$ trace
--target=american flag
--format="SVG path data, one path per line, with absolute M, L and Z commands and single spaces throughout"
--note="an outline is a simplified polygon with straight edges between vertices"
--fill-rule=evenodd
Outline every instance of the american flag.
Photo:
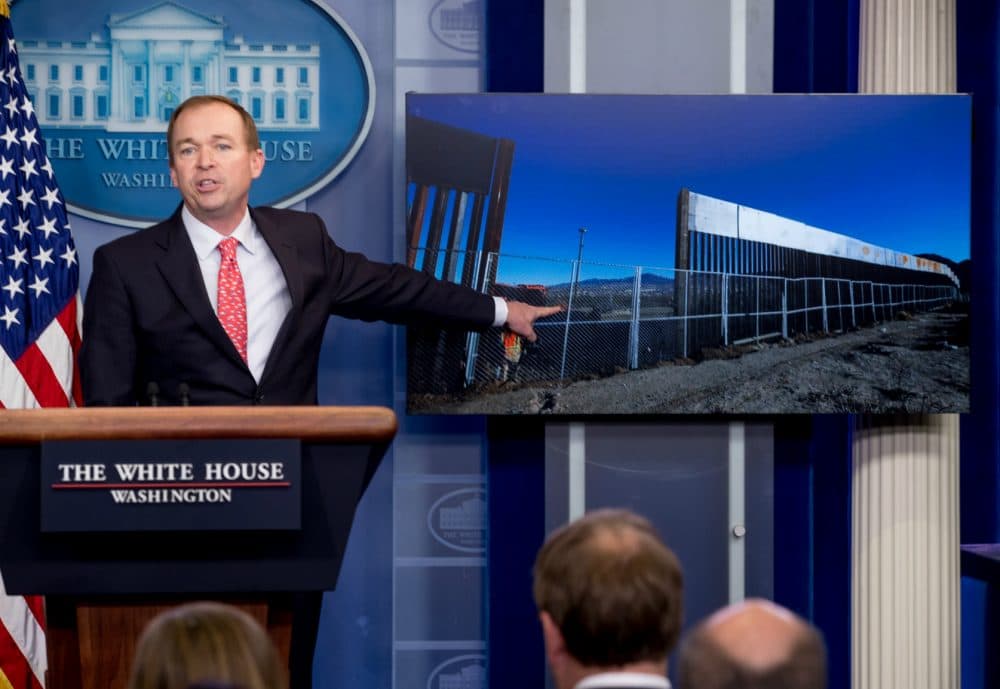
M 79 268 L 64 203 L 42 140 L 37 119 L 22 78 L 6 0 L 0 0 L 0 231 L 0 407 L 11 408 L 69 406 L 80 398 L 75 362 L 80 342 Z M 46 667 L 43 603 L 39 596 L 7 596 L 0 575 L 0 687 L 27 689 L 44 687 Z

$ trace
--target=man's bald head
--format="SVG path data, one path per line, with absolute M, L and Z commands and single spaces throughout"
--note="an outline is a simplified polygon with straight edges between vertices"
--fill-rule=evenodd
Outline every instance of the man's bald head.
M 826 689 L 826 658 L 822 638 L 813 626 L 784 608 L 763 599 L 753 599 L 721 609 L 696 627 L 682 647 L 680 658 L 680 689 Z

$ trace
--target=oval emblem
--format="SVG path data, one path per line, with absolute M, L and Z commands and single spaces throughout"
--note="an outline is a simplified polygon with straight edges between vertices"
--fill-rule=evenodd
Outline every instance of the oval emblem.
M 445 687 L 461 687 L 471 689 L 479 689 L 486 686 L 485 656 L 481 654 L 464 654 L 449 659 L 436 666 L 429 675 L 426 685 L 426 689 L 441 689 Z
M 486 506 L 485 499 L 485 490 L 481 488 L 464 488 L 447 493 L 436 500 L 429 509 L 427 516 L 428 528 L 435 540 L 451 549 L 466 553 L 483 553 L 485 549 Z
M 433 7 L 428 18 L 431 32 L 436 39 L 448 47 L 458 51 L 477 54 L 480 52 L 480 41 L 482 21 L 483 3 L 460 0 L 439 0 Z
M 200 0 L 196 4 L 163 0 L 91 0 L 85 3 L 68 3 L 63 0 L 23 0 L 12 7 L 12 22 L 17 42 L 20 66 L 69 210 L 99 221 L 140 228 L 171 215 L 181 198 L 170 182 L 165 135 L 168 118 L 179 103 L 193 94 L 222 94 L 239 101 L 256 119 L 267 163 L 264 173 L 251 188 L 251 204 L 284 207 L 295 204 L 331 182 L 354 158 L 369 132 L 374 114 L 375 84 L 369 57 L 351 29 L 336 13 L 314 0 Z

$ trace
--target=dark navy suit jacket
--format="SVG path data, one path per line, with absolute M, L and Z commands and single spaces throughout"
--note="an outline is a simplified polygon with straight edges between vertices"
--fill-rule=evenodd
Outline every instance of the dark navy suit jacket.
M 492 298 L 396 264 L 378 263 L 336 246 L 318 215 L 263 207 L 250 209 L 254 222 L 282 268 L 291 298 L 291 309 L 276 337 L 259 383 L 254 379 L 213 312 L 179 208 L 167 221 L 101 246 L 95 253 L 93 270 L 85 302 L 80 368 L 85 404 L 124 406 L 147 402 L 149 382 L 156 383 L 162 404 L 178 404 L 182 382 L 188 386 L 191 405 L 297 405 L 317 403 L 317 368 L 325 325 L 330 315 L 398 323 L 440 324 L 467 329 L 484 329 L 493 323 L 494 307 Z

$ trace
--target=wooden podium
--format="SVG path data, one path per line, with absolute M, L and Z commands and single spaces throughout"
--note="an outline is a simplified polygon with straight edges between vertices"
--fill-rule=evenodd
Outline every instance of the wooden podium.
M 293 595 L 334 589 L 356 508 L 396 430 L 397 420 L 392 410 L 374 407 L 159 407 L 20 410 L 0 412 L 0 567 L 7 590 L 13 594 L 42 594 L 46 595 L 48 666 L 47 689 L 124 689 L 137 637 L 146 623 L 160 611 L 186 600 L 214 599 L 239 605 L 264 624 L 287 661 L 291 632 L 291 600 Z M 40 460 L 43 444 L 52 441 L 199 441 L 223 439 L 296 439 L 301 449 L 301 528 L 297 530 L 209 531 L 139 531 L 42 533 Z

